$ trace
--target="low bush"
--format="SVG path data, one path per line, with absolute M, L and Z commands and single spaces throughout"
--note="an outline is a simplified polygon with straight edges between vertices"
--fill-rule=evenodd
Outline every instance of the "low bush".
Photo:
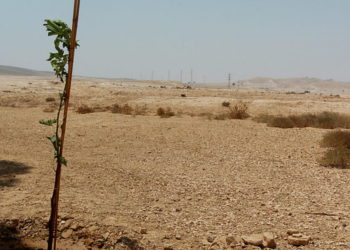
M 322 159 L 320 159 L 319 163 L 324 166 L 335 168 L 339 168 L 343 169 L 346 168 L 350 168 L 350 131 L 343 131 L 339 130 L 337 131 L 332 131 L 327 133 L 323 136 L 323 140 L 321 142 L 321 146 L 329 147 Z
M 79 106 L 76 111 L 77 113 L 82 114 L 93 113 L 94 111 L 94 109 L 84 104 L 84 105 Z
M 53 97 L 48 97 L 44 100 L 46 100 L 46 102 L 54 102 L 56 99 Z
M 217 114 L 216 116 L 215 114 L 213 118 L 216 120 L 224 120 L 228 119 L 228 115 L 225 113 L 221 114 Z
M 322 166 L 330 167 L 335 168 L 339 168 L 343 169 L 350 168 L 350 151 L 348 148 L 342 147 L 338 147 L 336 148 L 332 148 L 327 151 L 324 156 L 319 162 Z
M 247 113 L 248 109 L 248 104 L 244 102 L 240 101 L 231 107 L 229 107 L 228 116 L 229 119 L 245 119 L 249 117 L 249 114 Z
M 332 112 L 327 111 L 317 114 L 307 113 L 299 115 L 291 115 L 283 117 L 284 116 L 275 116 L 264 114 L 260 115 L 254 119 L 255 121 L 265 123 L 269 126 L 274 127 L 284 128 L 288 128 L 299 127 L 297 128 L 309 127 L 329 129 L 340 128 L 350 128 L 350 116 L 348 115 Z
M 344 131 L 339 130 L 335 131 L 332 131 L 327 133 L 323 136 L 323 140 L 321 142 L 321 146 L 326 147 L 333 147 L 335 148 L 340 147 L 344 147 L 350 149 L 350 132 L 348 131 Z
M 223 103 L 222 101 L 222 106 L 225 107 L 229 107 L 230 106 L 230 102 L 226 101 L 224 101 Z
M 132 107 L 127 104 L 125 104 L 122 106 L 118 104 L 114 104 L 111 108 L 111 112 L 114 113 L 116 113 L 128 115 L 132 115 L 134 110 Z
M 175 115 L 175 114 L 169 107 L 166 109 L 160 107 L 160 108 L 157 109 L 157 115 L 161 117 L 162 118 L 169 118 Z
M 146 105 L 140 106 L 136 105 L 136 107 L 134 109 L 134 115 L 146 115 L 147 111 L 147 107 Z

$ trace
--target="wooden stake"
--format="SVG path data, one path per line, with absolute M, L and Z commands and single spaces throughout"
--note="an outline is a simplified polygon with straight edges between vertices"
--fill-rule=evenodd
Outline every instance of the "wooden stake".
M 64 140 L 65 138 L 66 126 L 68 111 L 72 78 L 73 71 L 74 57 L 75 50 L 76 44 L 76 37 L 78 25 L 79 12 L 80 6 L 80 0 L 74 0 L 74 6 L 72 26 L 72 32 L 69 51 L 68 72 L 66 79 L 65 91 L 64 108 L 63 120 L 61 130 L 61 140 L 58 157 L 57 164 L 55 180 L 54 189 L 53 194 L 51 200 L 51 213 L 49 223 L 49 229 L 48 250 L 56 250 L 57 228 L 58 211 L 59 199 L 60 185 L 62 164 L 60 160 L 63 155 Z

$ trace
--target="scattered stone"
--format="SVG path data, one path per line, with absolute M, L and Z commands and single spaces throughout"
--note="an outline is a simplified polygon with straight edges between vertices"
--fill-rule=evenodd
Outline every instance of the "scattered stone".
M 215 239 L 215 237 L 210 235 L 208 237 L 207 235 L 207 240 L 209 243 L 213 243 Z
M 61 221 L 61 225 L 60 228 L 61 226 L 61 231 L 64 231 L 70 227 L 71 227 L 72 221 L 73 220 L 69 220 L 67 221 Z
M 229 246 L 233 245 L 237 245 L 238 243 L 237 239 L 233 236 L 227 236 L 225 239 L 227 245 Z
M 181 235 L 177 235 L 175 237 L 177 240 L 181 240 L 182 239 Z
M 91 233 L 92 233 L 98 229 L 98 226 L 90 226 L 87 230 Z
M 107 240 L 110 234 L 109 232 L 105 232 L 107 233 L 103 234 L 103 238 L 106 240 Z
M 75 231 L 79 228 L 82 227 L 77 223 L 73 223 L 70 227 L 71 229 Z
M 263 246 L 269 248 L 276 248 L 276 244 L 274 235 L 272 234 L 274 233 L 268 232 L 264 232 L 263 235 Z
M 171 246 L 166 246 L 165 245 L 164 250 L 173 250 L 175 249 Z
M 215 248 L 222 249 L 226 248 L 227 244 L 226 241 L 226 237 L 224 236 L 220 236 L 222 237 L 217 237 L 214 241 L 211 246 L 211 249 L 217 249 Z
M 61 235 L 62 238 L 66 239 L 70 237 L 72 235 L 73 231 L 72 229 L 67 229 L 69 230 L 64 231 Z
M 287 232 L 288 235 L 298 234 L 300 232 L 298 230 L 292 229 L 288 229 Z
M 181 212 L 183 210 L 181 208 L 177 208 L 176 207 L 175 212 Z
M 145 228 L 141 228 L 140 231 L 141 234 L 146 234 L 147 233 L 147 229 Z
M 246 236 L 242 236 L 242 239 L 245 244 L 250 245 L 261 247 L 263 247 L 263 240 L 264 238 L 262 234 L 251 234 L 253 235 Z
M 293 235 L 288 237 L 288 244 L 295 246 L 304 246 L 309 244 L 311 238 L 308 236 L 307 236 L 300 234 L 293 234 Z

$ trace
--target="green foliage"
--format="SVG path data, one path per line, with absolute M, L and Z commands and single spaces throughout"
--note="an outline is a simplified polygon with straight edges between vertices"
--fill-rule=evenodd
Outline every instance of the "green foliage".
M 66 79 L 68 74 L 67 67 L 69 58 L 69 54 L 70 44 L 72 33 L 71 28 L 67 24 L 60 20 L 50 20 L 46 19 L 44 23 L 49 36 L 55 36 L 54 45 L 56 51 L 50 53 L 48 60 L 51 64 L 56 76 L 60 79 L 61 82 L 66 84 Z M 39 123 L 43 125 L 50 126 L 56 124 L 55 134 L 46 138 L 51 142 L 55 151 L 54 155 L 58 163 L 63 163 L 61 164 L 67 165 L 67 160 L 61 156 L 61 136 L 62 122 L 60 118 L 61 112 L 65 104 L 66 94 L 66 85 L 65 85 L 62 93 L 59 93 L 59 103 L 56 118 L 48 120 L 40 120 Z M 77 47 L 80 45 L 76 42 L 75 46 Z
M 46 60 L 50 61 L 52 67 L 57 77 L 63 82 L 65 77 L 67 76 L 66 66 L 68 62 L 68 58 L 69 54 L 71 35 L 72 31 L 67 24 L 60 20 L 50 20 L 46 19 L 44 25 L 46 28 L 49 36 L 56 36 L 54 43 L 55 48 L 57 52 L 51 52 L 49 58 Z M 75 46 L 80 46 L 77 42 Z
M 53 126 L 52 125 L 57 123 L 57 120 L 55 119 L 52 119 L 48 120 L 40 120 L 39 123 L 43 125 L 49 126 Z

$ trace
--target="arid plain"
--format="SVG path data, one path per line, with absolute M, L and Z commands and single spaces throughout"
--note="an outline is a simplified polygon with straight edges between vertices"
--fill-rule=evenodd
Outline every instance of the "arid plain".
M 301 93 L 261 90 L 242 88 L 222 89 L 196 87 L 191 89 L 176 82 L 139 81 L 84 78 L 75 78 L 73 85 L 65 149 L 68 166 L 63 168 L 60 208 L 60 249 L 84 249 L 89 247 L 111 249 L 241 249 L 261 249 L 242 242 L 242 236 L 271 232 L 279 249 L 297 249 L 288 242 L 288 234 L 294 233 L 309 237 L 308 244 L 301 249 L 350 249 L 350 170 L 325 168 L 317 162 L 326 150 L 319 145 L 327 129 L 303 128 L 282 129 L 255 122 L 253 118 L 261 114 L 295 114 L 326 111 L 346 113 L 350 107 L 350 97 L 346 95 L 348 90 L 339 89 L 339 94 Z M 63 86 L 50 77 L 0 76 L 0 217 L 3 240 L 0 244 L 28 245 L 44 248 L 54 176 L 53 151 L 46 137 L 52 134 L 52 128 L 40 125 L 38 120 L 54 118 L 54 100 Z M 248 105 L 250 118 L 243 120 L 217 120 L 209 117 L 227 112 L 222 105 L 224 101 L 232 103 L 243 101 Z M 127 104 L 138 112 L 128 115 L 110 112 L 114 104 Z M 175 115 L 169 118 L 161 118 L 156 114 L 159 107 L 171 109 Z M 76 112 L 81 107 L 89 107 L 95 112 L 83 114 Z

